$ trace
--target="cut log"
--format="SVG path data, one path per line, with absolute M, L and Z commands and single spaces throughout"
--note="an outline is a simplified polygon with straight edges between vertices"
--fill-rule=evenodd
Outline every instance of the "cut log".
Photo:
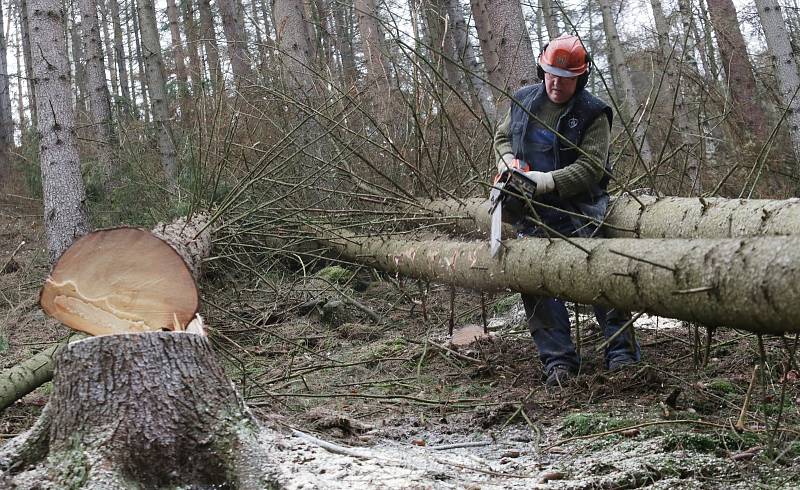
M 98 231 L 85 235 L 70 246 L 56 263 L 41 292 L 40 303 L 45 312 L 73 329 L 93 335 L 100 335 L 167 330 L 183 330 L 194 317 L 199 307 L 199 297 L 192 274 L 183 259 L 171 246 L 148 231 L 134 228 L 118 228 Z
M 251 489 L 274 488 L 275 483 L 265 449 L 258 439 L 260 429 L 215 358 L 207 338 L 185 333 L 156 332 L 95 337 L 70 344 L 59 354 L 53 392 L 43 417 L 33 429 L 14 440 L 0 451 L 0 483 L 15 488 L 116 488 L 240 488 Z M 42 424 L 49 425 L 49 431 L 42 430 Z
M 169 225 L 160 223 L 152 230 L 154 234 L 171 245 L 179 255 L 184 258 L 196 281 L 200 277 L 202 261 L 210 255 L 211 243 L 211 235 L 208 226 L 208 215 L 195 215 L 192 219 L 180 218 Z M 0 411 L 51 379 L 53 375 L 55 354 L 57 347 L 52 347 L 35 355 L 21 364 L 0 373 Z M 202 333 L 204 328 L 193 321 L 190 326 L 195 333 Z M 78 338 L 83 338 L 79 336 L 72 336 Z
M 584 304 L 599 304 L 697 322 L 712 326 L 729 326 L 760 333 L 799 332 L 800 326 L 800 237 L 759 237 L 709 240 L 705 239 L 594 239 L 556 240 L 540 239 L 508 240 L 500 260 L 490 258 L 488 242 L 416 241 L 360 237 L 340 231 L 323 233 L 326 242 L 349 260 L 413 277 L 485 291 L 510 289 L 529 294 L 553 296 Z
M 610 238 L 731 238 L 766 235 L 774 236 L 789 235 L 800 235 L 800 199 L 776 200 L 747 200 L 743 199 L 664 197 L 640 196 L 636 198 L 625 196 L 613 199 L 606 217 L 606 236 Z M 420 203 L 422 210 L 445 219 L 458 232 L 488 234 L 490 223 L 488 200 L 481 198 L 470 198 L 462 201 L 448 200 L 437 200 Z M 505 226 L 503 237 L 513 237 L 511 226 Z

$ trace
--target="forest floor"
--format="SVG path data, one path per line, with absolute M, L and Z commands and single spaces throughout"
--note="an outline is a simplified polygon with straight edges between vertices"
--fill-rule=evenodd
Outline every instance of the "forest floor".
M 509 293 L 483 298 L 478 293 L 457 290 L 451 305 L 450 287 L 431 284 L 428 291 L 418 283 L 351 267 L 327 267 L 254 279 L 211 263 L 202 288 L 203 310 L 215 350 L 254 413 L 263 421 L 281 481 L 294 488 L 800 488 L 800 376 L 788 353 L 796 338 L 763 338 L 768 370 L 756 381 L 742 430 L 734 430 L 760 349 L 755 335 L 718 328 L 706 350 L 706 333 L 682 322 L 643 316 L 636 323 L 644 360 L 640 366 L 612 374 L 603 368 L 601 334 L 590 316 L 579 315 L 582 375 L 559 391 L 545 389 L 537 353 L 523 320 L 517 295 Z M 7 368 L 68 335 L 67 329 L 45 316 L 38 305 L 38 291 L 48 271 L 40 202 L 17 194 L 0 194 L 0 369 Z M 7 408 L 0 418 L 0 443 L 29 428 L 48 399 L 49 383 Z M 490 334 L 465 346 L 452 345 L 448 330 L 451 319 L 456 332 L 466 326 L 483 332 L 484 317 Z

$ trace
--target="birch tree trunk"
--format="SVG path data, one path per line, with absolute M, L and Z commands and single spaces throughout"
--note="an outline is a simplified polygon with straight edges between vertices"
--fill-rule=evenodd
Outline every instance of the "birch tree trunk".
M 85 192 L 80 170 L 75 123 L 69 84 L 69 63 L 65 50 L 64 11 L 60 0 L 28 0 L 28 13 L 30 25 L 34 83 L 37 96 L 38 130 L 40 142 L 39 151 L 43 190 L 44 220 L 50 263 L 54 262 L 73 241 L 89 231 Z
M 601 304 L 626 310 L 633 310 L 716 326 L 739 328 L 759 333 L 800 332 L 796 319 L 800 316 L 800 290 L 789 285 L 800 283 L 800 237 L 760 237 L 724 240 L 572 239 L 568 241 L 531 238 L 507 241 L 500 260 L 491 258 L 488 242 L 415 241 L 357 236 L 342 230 L 323 232 L 323 239 L 345 259 L 374 266 L 388 272 L 485 291 L 509 289 L 527 294 L 561 298 L 583 304 Z
M 775 67 L 775 71 L 780 90 L 781 96 L 786 112 L 786 117 L 795 161 L 800 162 L 800 95 L 798 91 L 800 87 L 800 77 L 788 29 L 781 12 L 781 8 L 776 0 L 756 0 L 756 5 L 764 32 L 771 59 Z
M 117 146 L 112 126 L 111 111 L 108 88 L 106 82 L 104 60 L 97 15 L 97 6 L 95 0 L 79 0 L 79 7 L 82 13 L 82 29 L 86 66 L 87 84 L 90 108 L 91 120 L 95 132 L 94 137 L 95 154 L 97 159 L 103 186 L 107 191 L 110 187 L 113 164 L 113 149 Z
M 240 92 L 246 90 L 247 86 L 255 82 L 251 65 L 252 57 L 247 46 L 247 41 L 240 4 L 237 0 L 217 0 L 216 4 L 220 12 L 224 33 L 227 43 L 227 50 L 233 71 L 235 85 Z
M 14 129 L 12 113 L 12 107 L 10 95 L 10 77 L 8 69 L 7 56 L 7 47 L 3 16 L 2 4 L 0 7 L 0 156 L 4 161 L 0 163 L 0 176 L 4 175 L 3 169 L 8 163 L 5 156 L 10 148 L 14 145 Z
M 744 136 L 760 143 L 766 135 L 765 114 L 758 100 L 756 85 L 753 68 L 748 55 L 745 42 L 739 26 L 736 10 L 731 0 L 707 0 L 710 19 L 715 31 L 719 51 L 726 73 L 734 110 L 738 120 L 743 122 L 748 130 Z
M 496 110 L 491 90 L 481 77 L 486 75 L 482 67 L 481 67 L 470 39 L 463 8 L 460 0 L 447 0 L 447 11 L 454 37 L 458 59 L 462 65 L 468 70 L 467 79 L 470 85 L 471 96 L 482 108 L 484 113 L 492 123 L 496 120 Z
M 169 113 L 163 64 L 153 1 L 149 0 L 137 0 L 143 53 L 145 62 L 153 121 L 158 135 L 158 144 L 165 176 L 173 185 L 177 177 L 177 159 Z
M 609 67 L 614 78 L 616 91 L 621 100 L 620 108 L 620 114 L 624 120 L 623 123 L 627 125 L 633 140 L 634 145 L 646 168 L 651 168 L 653 161 L 651 146 L 645 135 L 646 127 L 637 123 L 645 108 L 640 105 L 631 77 L 629 69 L 619 37 L 612 11 L 610 0 L 598 0 L 601 8 L 608 49 Z
M 214 26 L 213 17 L 210 4 L 210 0 L 199 0 L 198 6 L 199 14 L 201 36 L 204 42 L 204 50 L 209 68 L 211 83 L 215 95 L 224 90 L 224 81 L 222 77 L 221 62 L 220 64 L 219 53 Z
M 175 73 L 177 84 L 177 97 L 182 119 L 187 119 L 190 112 L 190 104 L 188 86 L 188 80 L 185 59 L 186 58 L 183 46 L 177 6 L 175 0 L 167 0 L 167 13 L 170 29 L 171 43 L 175 64 Z
M 471 4 L 482 52 L 486 72 L 496 97 L 500 97 L 506 92 L 512 93 L 522 86 L 534 83 L 537 79 L 535 58 L 532 50 L 530 38 L 525 24 L 520 2 L 512 0 L 471 0 Z M 504 112 L 509 107 L 505 101 L 500 112 Z

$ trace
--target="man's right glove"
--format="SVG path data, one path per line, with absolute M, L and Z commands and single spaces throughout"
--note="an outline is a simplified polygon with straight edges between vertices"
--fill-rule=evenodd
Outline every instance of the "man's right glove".
M 524 174 L 536 183 L 536 190 L 535 195 L 537 196 L 551 192 L 555 190 L 555 183 L 551 172 L 529 171 Z

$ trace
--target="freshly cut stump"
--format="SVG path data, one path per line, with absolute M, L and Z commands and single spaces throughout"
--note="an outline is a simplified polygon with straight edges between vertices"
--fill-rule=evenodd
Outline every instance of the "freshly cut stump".
M 34 428 L 0 450 L 0 485 L 43 488 L 228 488 L 259 489 L 276 487 L 265 448 L 258 440 L 259 427 L 216 360 L 206 337 L 188 333 L 156 332 L 95 337 L 68 345 L 59 355 L 51 398 L 43 416 Z

